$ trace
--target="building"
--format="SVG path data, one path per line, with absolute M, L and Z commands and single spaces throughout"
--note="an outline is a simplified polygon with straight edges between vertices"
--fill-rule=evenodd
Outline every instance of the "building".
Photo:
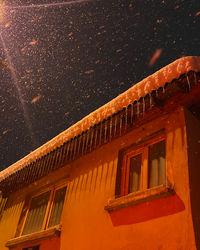
M 200 249 L 200 207 L 199 196 L 200 184 L 199 180 L 200 172 L 199 164 L 200 156 L 200 57 L 185 57 L 179 59 L 145 79 L 80 121 L 39 148 L 0 173 L 0 188 L 1 192 L 0 209 L 1 214 L 0 227 L 0 249 L 25 250 L 68 250 L 90 250 L 175 249 Z

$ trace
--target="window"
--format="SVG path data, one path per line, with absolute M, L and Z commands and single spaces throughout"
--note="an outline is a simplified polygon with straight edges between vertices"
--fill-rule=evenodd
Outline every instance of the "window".
M 165 185 L 166 183 L 165 149 L 165 140 L 163 136 L 159 137 L 142 144 L 138 146 L 128 148 L 123 154 L 122 168 L 121 189 L 121 196 L 128 195 L 126 194 L 142 191 L 158 186 Z
M 24 224 L 22 228 L 21 235 L 25 235 L 41 231 L 59 224 L 62 212 L 65 196 L 66 190 L 66 186 L 64 187 L 54 188 L 50 189 L 31 198 L 30 202 L 29 207 L 26 214 Z

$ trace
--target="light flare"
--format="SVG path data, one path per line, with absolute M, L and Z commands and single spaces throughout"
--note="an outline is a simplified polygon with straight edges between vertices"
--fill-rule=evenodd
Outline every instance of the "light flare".
M 0 24 L 4 19 L 4 11 L 5 5 L 3 1 L 1 0 L 0 1 Z
M 19 100 L 20 101 L 24 116 L 25 122 L 28 128 L 30 137 L 32 141 L 34 147 L 36 144 L 36 142 L 34 136 L 32 125 L 31 121 L 29 117 L 28 108 L 27 110 L 25 99 L 24 101 L 22 91 L 18 82 L 18 79 L 16 74 L 16 70 L 15 70 L 10 56 L 5 42 L 3 37 L 0 31 L 0 40 L 4 50 L 6 59 L 5 61 L 1 61 L 3 62 L 2 65 L 4 64 L 6 65 L 6 69 L 9 69 L 10 71 L 11 77 L 14 85 L 16 89 L 18 94 Z M 7 60 L 7 64 L 6 62 Z
M 92 0 L 72 0 L 72 1 L 52 3 L 36 4 L 23 5 L 13 6 L 8 6 L 10 5 L 5 6 L 7 10 L 8 9 L 25 9 L 34 8 L 38 8 L 45 7 L 43 8 L 52 7 L 59 7 L 69 5 L 81 3 L 85 3 L 90 1 Z

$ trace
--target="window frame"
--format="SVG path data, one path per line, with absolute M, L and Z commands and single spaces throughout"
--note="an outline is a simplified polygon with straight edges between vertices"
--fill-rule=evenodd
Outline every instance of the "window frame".
M 67 190 L 67 183 L 65 182 L 63 183 L 54 185 L 41 190 L 38 192 L 32 195 L 29 199 L 28 204 L 25 215 L 23 221 L 20 231 L 19 237 L 27 236 L 28 235 L 33 234 L 31 233 L 27 234 L 23 234 L 23 232 L 28 215 L 32 200 L 34 198 L 49 191 L 50 191 L 50 194 L 45 214 L 43 221 L 41 230 L 32 233 L 37 233 L 54 228 L 57 228 L 61 223 L 58 224 L 51 227 L 48 227 L 48 225 L 52 210 L 54 202 L 55 195 L 57 190 L 62 189 L 60 188 L 66 187 L 66 192 Z M 66 194 L 65 192 L 64 202 L 65 202 Z M 63 205 L 64 207 L 64 204 Z
M 166 135 L 164 134 L 160 134 L 162 135 L 157 136 L 137 145 L 134 145 L 129 147 L 123 152 L 121 180 L 121 185 L 120 196 L 124 196 L 128 195 L 132 193 L 140 193 L 151 188 L 148 188 L 148 181 L 149 161 L 149 147 L 152 145 L 162 141 L 165 141 L 165 164 L 166 164 L 166 156 L 167 155 L 166 148 Z M 129 185 L 130 159 L 135 156 L 140 155 L 138 154 L 142 154 L 141 166 L 140 185 L 140 189 L 134 192 L 128 192 Z M 151 187 L 155 189 L 155 188 L 160 186 L 167 185 L 167 165 L 166 165 L 165 166 L 165 184 L 160 185 L 153 187 Z
M 142 203 L 152 201 L 161 198 L 171 196 L 175 194 L 173 177 L 172 174 L 172 168 L 171 163 L 168 158 L 167 135 L 166 137 L 165 129 L 162 129 L 136 142 L 131 145 L 119 150 L 118 157 L 117 170 L 115 188 L 115 193 L 114 197 L 109 199 L 103 208 L 108 212 L 112 212 L 116 210 L 131 206 L 137 205 Z M 160 185 L 147 188 L 148 182 L 148 171 L 144 170 L 143 174 L 143 178 L 147 178 L 146 179 L 147 186 L 143 182 L 143 190 L 133 191 L 135 192 L 126 193 L 123 187 L 123 180 L 125 171 L 123 168 L 125 163 L 124 156 L 129 155 L 133 152 L 132 156 L 133 155 L 137 155 L 137 153 L 141 152 L 142 148 L 147 147 L 156 143 L 165 140 L 165 184 Z M 146 165 L 148 168 L 148 160 Z M 148 159 L 146 155 L 146 159 Z M 136 154 L 133 153 L 136 152 Z

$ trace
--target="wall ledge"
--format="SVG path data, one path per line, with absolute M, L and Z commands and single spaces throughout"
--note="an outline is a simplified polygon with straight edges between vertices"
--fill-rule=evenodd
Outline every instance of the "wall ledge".
M 8 240 L 6 244 L 5 245 L 6 247 L 11 248 L 24 244 L 27 244 L 36 242 L 49 238 L 55 237 L 59 237 L 61 232 L 61 226 L 59 225 L 60 226 L 53 227 L 46 230 L 45 230 L 38 232 L 33 233 Z
M 109 200 L 107 205 L 103 208 L 107 211 L 110 212 L 126 207 L 135 205 L 146 202 L 164 197 L 171 196 L 169 195 L 174 195 L 175 193 L 174 189 L 169 186 L 163 185 L 159 185 L 161 186 L 154 187 L 149 189 L 136 192 L 128 194 L 128 195 L 113 199 Z

